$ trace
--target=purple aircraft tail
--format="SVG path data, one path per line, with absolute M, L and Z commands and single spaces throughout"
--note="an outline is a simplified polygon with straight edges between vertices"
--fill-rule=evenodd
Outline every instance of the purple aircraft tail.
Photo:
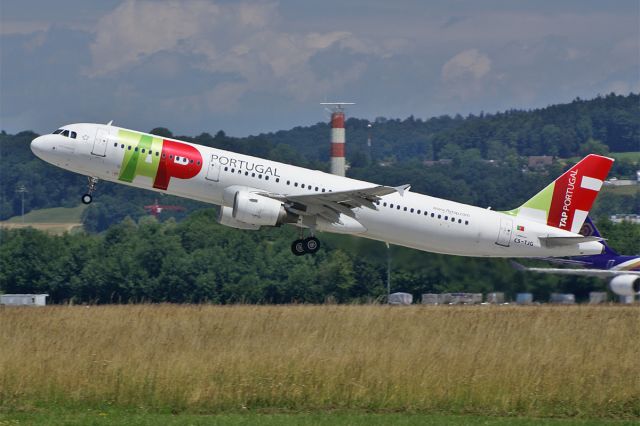
M 602 237 L 600 233 L 595 225 L 592 220 L 588 215 L 579 233 L 584 236 L 589 236 Z M 605 248 L 603 254 L 613 255 L 614 256 L 618 256 L 618 253 L 616 251 L 609 247 L 605 240 L 601 241 Z

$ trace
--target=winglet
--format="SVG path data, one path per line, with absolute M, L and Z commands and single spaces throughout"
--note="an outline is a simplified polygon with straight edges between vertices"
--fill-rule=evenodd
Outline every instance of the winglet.
M 409 192 L 408 191 L 410 190 L 411 186 L 410 184 L 406 184 L 393 188 L 401 195 L 399 196 L 403 196 L 405 191 Z
M 107 124 L 107 126 L 111 126 L 113 122 L 113 120 L 110 120 Z

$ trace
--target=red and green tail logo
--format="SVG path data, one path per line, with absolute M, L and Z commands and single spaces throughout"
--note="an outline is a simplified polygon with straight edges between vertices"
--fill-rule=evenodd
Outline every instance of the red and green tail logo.
M 530 219 L 558 228 L 578 233 L 584 222 L 613 163 L 613 159 L 594 154 L 590 154 L 537 194 L 517 209 L 506 213 Z

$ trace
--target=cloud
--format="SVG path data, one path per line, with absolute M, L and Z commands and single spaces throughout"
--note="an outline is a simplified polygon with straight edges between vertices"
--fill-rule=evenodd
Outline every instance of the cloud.
M 461 52 L 451 58 L 443 65 L 441 74 L 444 81 L 450 81 L 471 78 L 476 79 L 480 79 L 487 75 L 491 69 L 491 61 L 487 55 L 481 53 L 476 49 L 469 49 Z
M 345 55 L 360 53 L 377 54 L 381 49 L 372 47 L 372 43 L 357 38 L 348 31 L 308 32 L 288 32 L 279 15 L 276 4 L 264 2 L 220 3 L 199 0 L 162 2 L 127 0 L 100 20 L 96 26 L 96 37 L 91 46 L 93 64 L 87 72 L 90 77 L 112 76 L 126 73 L 152 56 L 162 53 L 177 53 L 191 57 L 195 61 L 184 66 L 198 68 L 214 75 L 222 73 L 237 75 L 243 82 L 234 81 L 208 90 L 200 101 L 216 108 L 236 108 L 241 97 L 250 91 L 278 90 L 298 100 L 311 99 L 329 90 L 341 87 L 358 76 L 363 64 L 344 64 L 345 72 L 328 81 L 316 74 L 310 64 L 311 59 L 320 52 L 336 48 L 341 49 Z

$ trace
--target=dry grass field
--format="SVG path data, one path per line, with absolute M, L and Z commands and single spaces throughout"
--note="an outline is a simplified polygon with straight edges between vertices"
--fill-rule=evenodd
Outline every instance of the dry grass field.
M 66 306 L 39 308 L 0 308 L 0 408 L 7 410 L 28 410 L 43 406 L 95 407 L 106 406 L 138 409 L 185 411 L 194 413 L 255 412 L 309 412 L 325 410 L 353 410 L 367 412 L 409 412 L 520 416 L 640 419 L 640 308 L 617 306 L 530 307 L 500 306 L 457 307 L 317 306 L 210 306 L 134 305 L 130 306 Z

